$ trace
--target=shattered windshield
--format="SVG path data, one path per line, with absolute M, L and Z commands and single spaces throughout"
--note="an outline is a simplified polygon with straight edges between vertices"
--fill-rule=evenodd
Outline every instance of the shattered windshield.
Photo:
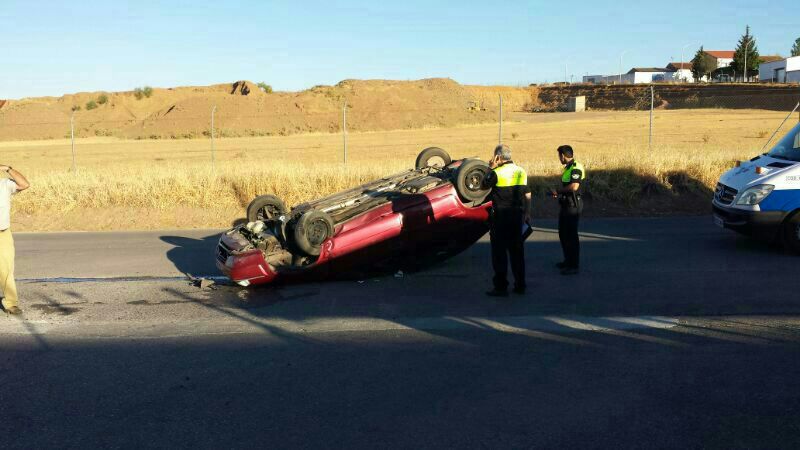
M 800 124 L 798 124 L 774 146 L 768 155 L 774 158 L 795 161 L 800 161 Z

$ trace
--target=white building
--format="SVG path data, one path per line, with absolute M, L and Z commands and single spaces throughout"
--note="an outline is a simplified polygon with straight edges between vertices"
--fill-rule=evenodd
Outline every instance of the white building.
M 780 83 L 793 82 L 800 83 L 800 56 L 796 56 L 777 61 L 762 63 L 759 67 L 759 81 L 766 82 L 775 82 Z
M 594 84 L 605 84 L 605 80 L 607 77 L 603 75 L 587 75 L 582 77 L 582 81 L 583 83 Z
M 673 80 L 675 72 L 666 68 L 633 68 L 626 75 L 632 76 L 632 83 L 635 84 L 651 83 L 656 82 L 668 82 Z
M 674 72 L 665 68 L 634 68 L 625 74 L 609 75 L 592 75 L 583 77 L 583 83 L 602 84 L 641 84 L 657 82 L 666 82 L 673 81 Z
M 695 81 L 694 77 L 691 70 L 692 68 L 692 63 L 688 62 L 672 62 L 665 68 L 673 72 L 671 81 L 676 82 L 681 82 L 690 83 Z
M 628 73 L 629 74 L 605 75 L 595 75 L 583 76 L 582 80 L 584 83 L 595 84 L 633 84 L 635 78 L 632 74 Z
M 703 52 L 705 53 L 713 58 L 716 62 L 716 67 L 717 69 L 730 66 L 733 62 L 735 51 L 729 50 L 731 51 L 708 50 Z

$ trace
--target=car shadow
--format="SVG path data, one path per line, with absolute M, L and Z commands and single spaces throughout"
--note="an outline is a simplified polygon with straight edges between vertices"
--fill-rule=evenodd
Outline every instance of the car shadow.
M 327 272 L 323 279 L 243 289 L 236 286 L 221 286 L 209 295 L 225 307 L 246 309 L 250 315 L 298 320 L 324 316 L 354 316 L 398 320 L 404 317 L 479 316 L 517 316 L 551 314 L 574 314 L 590 316 L 623 315 L 678 315 L 773 314 L 800 313 L 800 302 L 784 294 L 800 287 L 795 279 L 786 277 L 785 268 L 797 263 L 795 258 L 770 245 L 747 239 L 714 227 L 708 216 L 653 219 L 592 219 L 590 215 L 582 221 L 582 273 L 576 277 L 562 277 L 552 264 L 562 259 L 555 219 L 535 219 L 536 232 L 526 243 L 529 290 L 525 295 L 506 301 L 493 301 L 483 295 L 491 285 L 490 250 L 486 236 L 475 244 L 451 253 L 421 252 L 419 246 L 388 264 L 373 258 L 370 248 L 353 259 L 358 263 L 341 270 Z M 639 177 L 631 171 L 596 172 L 597 185 L 587 186 L 587 209 L 597 208 L 611 196 L 604 181 L 618 178 L 639 190 L 631 202 L 644 204 L 635 197 L 666 196 L 677 202 L 682 196 L 708 202 L 711 192 L 683 174 L 671 175 L 672 189 L 654 187 L 654 179 Z M 176 246 L 167 255 L 183 273 L 199 274 L 214 269 L 213 253 L 217 235 L 197 239 L 165 236 L 161 239 Z M 420 203 L 404 223 L 404 233 L 423 229 L 434 219 L 429 201 L 410 196 L 403 201 Z M 545 201 L 543 189 L 534 189 L 534 202 Z M 533 186 L 542 186 L 549 177 L 533 178 Z M 383 244 L 401 246 L 404 242 L 388 242 Z
M 219 238 L 219 234 L 215 233 L 204 237 L 199 238 L 171 235 L 160 236 L 159 239 L 164 242 L 173 246 L 166 252 L 166 256 L 174 265 L 177 270 L 186 275 L 201 277 L 214 276 L 219 275 L 215 260 L 215 251 Z

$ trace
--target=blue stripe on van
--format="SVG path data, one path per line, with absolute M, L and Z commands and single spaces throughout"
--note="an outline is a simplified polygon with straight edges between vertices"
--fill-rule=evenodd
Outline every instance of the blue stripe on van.
M 775 190 L 762 201 L 759 206 L 762 211 L 781 211 L 790 212 L 800 208 L 800 189 L 792 189 L 790 190 Z

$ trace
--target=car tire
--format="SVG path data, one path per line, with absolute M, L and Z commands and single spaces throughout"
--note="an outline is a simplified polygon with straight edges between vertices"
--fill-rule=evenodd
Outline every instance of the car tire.
M 443 168 L 450 164 L 452 160 L 449 154 L 443 149 L 436 147 L 430 147 L 421 151 L 416 159 L 415 166 L 416 169 L 422 169 L 430 166 Z
M 293 228 L 294 243 L 298 250 L 309 256 L 319 256 L 322 243 L 333 235 L 334 223 L 330 215 L 322 211 L 316 210 L 310 210 L 305 212 L 297 218 Z
M 476 159 L 467 159 L 458 167 L 456 175 L 455 184 L 456 191 L 463 201 L 482 203 L 489 193 L 491 189 L 483 187 L 483 180 L 490 170 L 487 163 Z
M 800 211 L 797 211 L 783 223 L 783 240 L 786 247 L 791 251 L 800 255 Z
M 286 214 L 286 207 L 283 201 L 277 197 L 272 195 L 263 195 L 257 197 L 251 201 L 247 208 L 247 219 L 249 222 L 262 221 L 266 223 L 275 221 L 282 215 Z

